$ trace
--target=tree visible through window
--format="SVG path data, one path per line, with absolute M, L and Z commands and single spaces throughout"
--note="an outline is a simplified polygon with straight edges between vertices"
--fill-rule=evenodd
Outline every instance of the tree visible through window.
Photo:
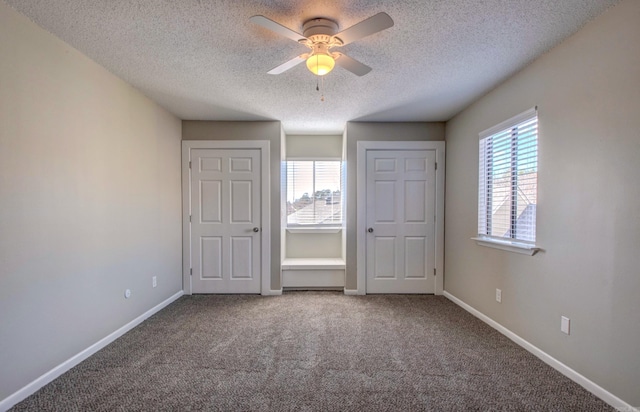
M 310 225 L 319 225 L 340 226 L 342 222 L 342 162 L 338 160 L 292 160 L 287 162 L 287 226 Z
M 536 110 L 532 109 L 481 134 L 479 157 L 478 234 L 482 237 L 531 243 L 535 242 L 536 234 L 537 174 L 537 138 L 538 124 Z

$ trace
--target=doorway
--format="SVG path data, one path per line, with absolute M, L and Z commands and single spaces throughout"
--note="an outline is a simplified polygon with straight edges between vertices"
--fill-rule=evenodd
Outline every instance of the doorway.
M 217 293 L 221 294 L 236 293 L 251 294 L 266 293 L 269 288 L 269 171 L 268 141 L 183 141 L 183 285 L 185 293 Z
M 358 293 L 406 293 L 441 294 L 443 290 L 443 249 L 444 237 L 443 226 L 444 142 L 367 142 L 358 142 L 357 190 L 358 220 L 357 224 L 358 272 Z

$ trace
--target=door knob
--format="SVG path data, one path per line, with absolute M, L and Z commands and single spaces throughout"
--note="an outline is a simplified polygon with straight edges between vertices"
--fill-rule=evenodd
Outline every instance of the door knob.
M 366 230 L 370 233 L 373 233 L 374 229 L 372 228 L 368 228 L 368 230 Z
M 260 229 L 258 227 L 254 227 L 253 230 L 253 232 L 259 232 Z

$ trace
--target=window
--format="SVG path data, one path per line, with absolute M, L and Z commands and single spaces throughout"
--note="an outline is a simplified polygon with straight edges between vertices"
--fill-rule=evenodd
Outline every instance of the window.
M 537 171 L 537 137 L 538 125 L 537 112 L 534 108 L 485 131 L 480 134 L 479 163 L 478 236 L 482 240 L 490 240 L 533 245 L 536 239 Z
M 287 227 L 304 226 L 327 226 L 340 227 L 342 223 L 343 208 L 342 185 L 342 162 L 338 160 L 287 160 Z

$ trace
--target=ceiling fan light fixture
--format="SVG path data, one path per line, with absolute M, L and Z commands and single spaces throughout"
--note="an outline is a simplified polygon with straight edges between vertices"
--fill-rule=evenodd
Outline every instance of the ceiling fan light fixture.
M 331 48 L 343 46 L 355 41 L 379 32 L 393 26 L 393 21 L 389 15 L 383 12 L 374 15 L 338 33 L 338 23 L 329 19 L 318 17 L 305 21 L 303 25 L 303 35 L 261 15 L 252 16 L 249 20 L 273 32 L 288 38 L 311 49 L 311 53 L 304 53 L 276 67 L 267 73 L 272 74 L 279 74 L 305 61 L 309 70 L 317 76 L 323 76 L 331 72 L 339 58 L 339 66 L 359 76 L 363 76 L 371 71 L 370 67 L 340 52 L 330 52 Z
M 306 59 L 306 63 L 307 67 L 310 71 L 316 75 L 321 76 L 325 75 L 331 71 L 335 65 L 335 61 L 333 57 L 326 53 L 315 53 Z

